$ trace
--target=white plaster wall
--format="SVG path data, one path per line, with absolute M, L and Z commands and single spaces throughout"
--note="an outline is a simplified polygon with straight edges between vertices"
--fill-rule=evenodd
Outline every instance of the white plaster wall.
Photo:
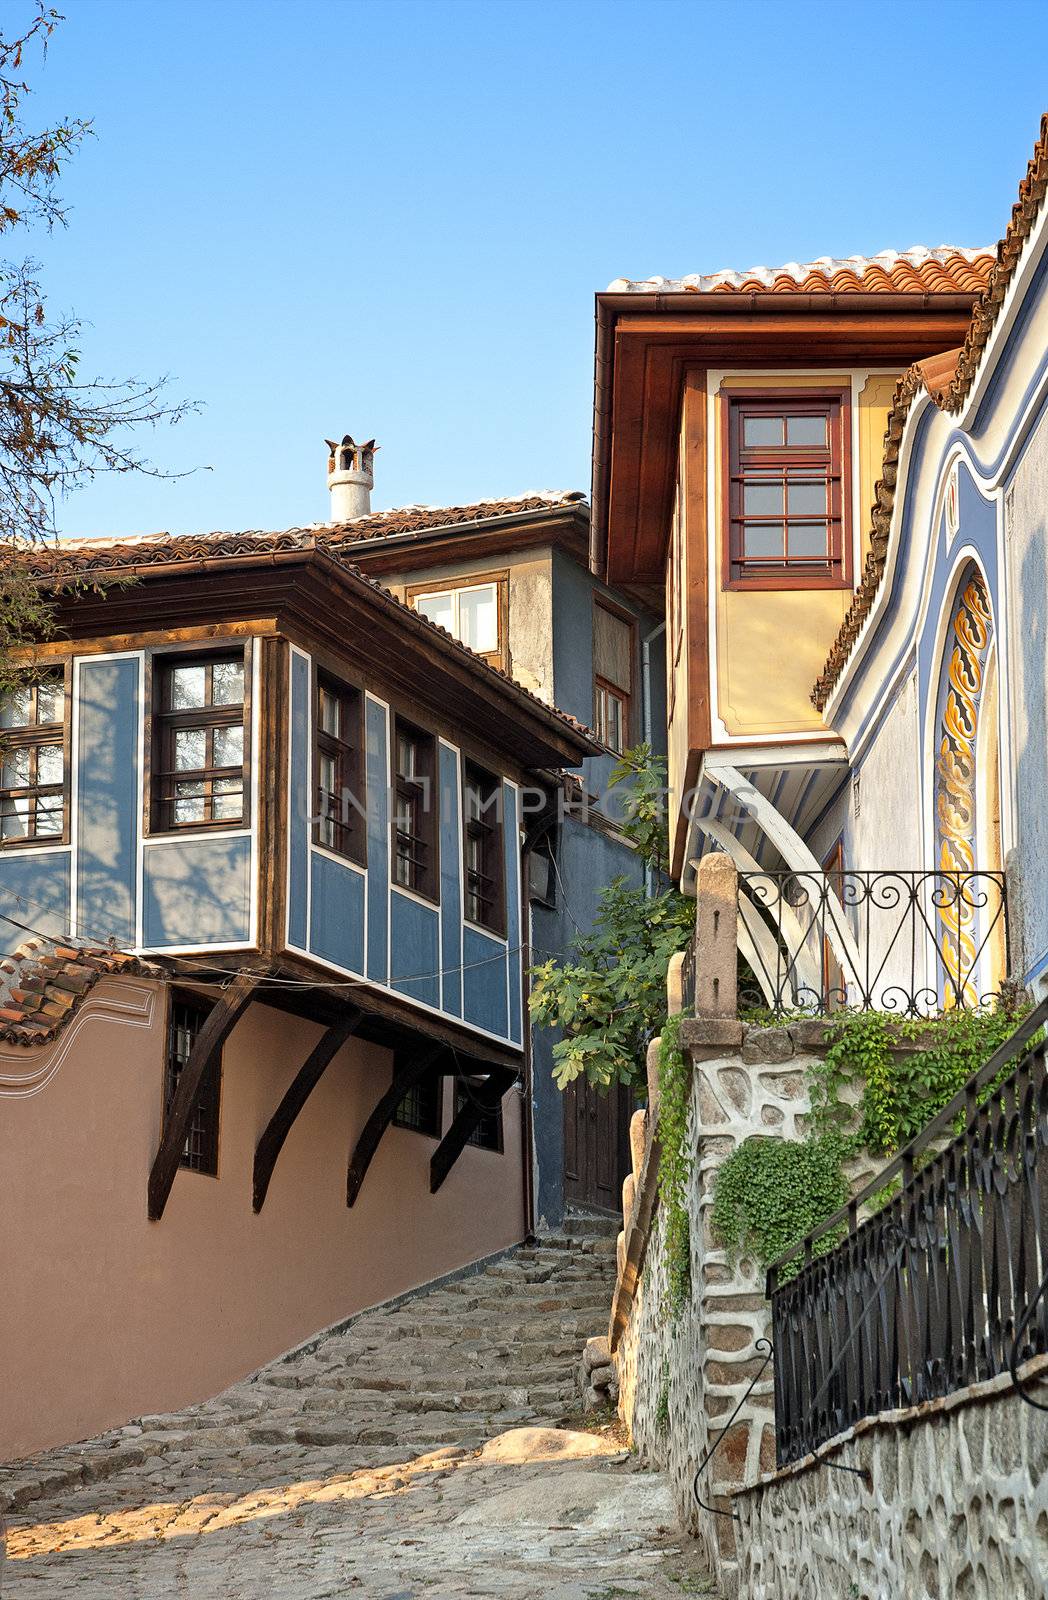
M 1013 758 L 1013 790 L 1016 881 L 1019 901 L 1013 924 L 1014 965 L 1027 974 L 1039 971 L 1042 984 L 1048 976 L 1048 697 L 1048 414 L 1037 426 L 1021 459 L 1006 498 L 1005 555 L 1009 595 L 1008 649 L 1011 681 L 1009 717 Z
M 855 814 L 854 781 L 845 840 L 847 867 L 859 869 L 919 869 L 925 864 L 920 820 L 920 750 L 915 673 L 911 671 L 906 677 L 858 771 L 859 809 Z

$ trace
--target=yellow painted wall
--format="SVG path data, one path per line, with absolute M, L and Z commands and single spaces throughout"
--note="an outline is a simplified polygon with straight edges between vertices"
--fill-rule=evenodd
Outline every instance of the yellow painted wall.
M 808 698 L 852 598 L 849 590 L 726 591 L 723 587 L 723 538 L 720 473 L 721 451 L 721 407 L 716 407 L 715 476 L 710 526 L 716 528 L 717 702 L 720 716 L 730 734 L 748 736 L 822 730 L 824 723 Z M 859 476 L 861 551 L 852 577 L 857 581 L 869 539 L 869 514 L 875 481 L 880 475 L 888 407 L 896 376 L 879 374 L 867 380 L 858 397 L 858 461 L 852 463 Z M 795 390 L 850 382 L 850 373 L 829 372 L 808 376 L 762 378 L 752 373 L 723 379 L 721 391 L 734 387 Z
M 882 474 L 884 439 L 891 402 L 897 379 L 894 374 L 874 374 L 869 377 L 860 392 L 858 410 L 861 555 L 864 560 L 870 544 L 875 486 Z
M 680 797 L 683 792 L 686 766 L 689 752 L 688 722 L 689 670 L 687 615 L 688 554 L 683 497 L 679 480 L 672 521 L 667 574 L 666 613 L 667 727 L 668 785 L 671 795 Z M 669 814 L 676 817 L 677 802 L 672 802 Z

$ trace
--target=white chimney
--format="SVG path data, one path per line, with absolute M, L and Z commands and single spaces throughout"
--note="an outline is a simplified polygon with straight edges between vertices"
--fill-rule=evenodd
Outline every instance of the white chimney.
M 350 522 L 369 515 L 371 510 L 370 496 L 373 485 L 373 468 L 374 452 L 378 447 L 373 439 L 358 445 L 348 434 L 338 443 L 326 439 L 329 452 L 327 482 L 330 495 L 330 520 L 334 523 Z

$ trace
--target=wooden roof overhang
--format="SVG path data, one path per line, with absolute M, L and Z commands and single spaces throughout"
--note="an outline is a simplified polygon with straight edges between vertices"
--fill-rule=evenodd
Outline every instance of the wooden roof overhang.
M 448 562 L 490 557 L 550 545 L 562 547 L 584 566 L 588 565 L 589 537 L 589 509 L 586 503 L 574 502 L 559 507 L 447 525 L 427 530 L 366 537 L 355 542 L 347 536 L 339 546 L 341 555 L 371 575 L 387 575 Z
M 608 292 L 597 296 L 590 562 L 593 571 L 609 583 L 662 583 L 677 467 L 681 399 L 686 370 L 715 367 L 897 366 L 900 371 L 922 358 L 953 348 L 964 339 L 978 295 L 972 292 L 738 294 Z
M 245 620 L 270 618 L 279 630 L 297 627 L 436 716 L 457 721 L 526 771 L 575 767 L 601 750 L 589 732 L 486 663 L 377 584 L 318 544 L 300 549 L 261 549 L 229 556 L 217 554 L 168 561 L 122 561 L 110 569 L 93 567 L 89 580 L 102 586 L 132 577 L 135 583 L 98 592 L 58 593 L 58 622 L 63 635 L 73 640 Z

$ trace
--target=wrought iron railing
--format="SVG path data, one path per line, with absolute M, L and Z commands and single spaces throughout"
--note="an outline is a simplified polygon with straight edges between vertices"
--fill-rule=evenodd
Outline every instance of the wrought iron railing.
M 1048 1019 L 1047 1000 L 1039 1005 L 952 1102 L 853 1200 L 772 1265 L 767 1285 L 772 1300 L 777 1454 L 780 1466 L 806 1455 L 865 1416 L 941 1397 L 1007 1371 L 1048 1350 L 1048 1297 L 1042 1292 L 1048 1263 L 1048 1077 L 1045 1042 L 1031 1043 Z M 868 1220 L 857 1223 L 860 1208 L 900 1178 L 901 1190 Z M 964 1129 L 951 1139 L 959 1120 Z
M 827 872 L 748 872 L 739 874 L 739 947 L 755 979 L 752 994 L 743 990 L 742 1003 L 764 1005 L 778 1014 L 797 1010 L 823 1013 L 846 1007 L 883 1010 L 902 1016 L 923 1016 L 947 1007 L 977 1008 L 996 993 L 1007 970 L 1007 909 L 1004 874 L 990 871 L 844 870 Z

